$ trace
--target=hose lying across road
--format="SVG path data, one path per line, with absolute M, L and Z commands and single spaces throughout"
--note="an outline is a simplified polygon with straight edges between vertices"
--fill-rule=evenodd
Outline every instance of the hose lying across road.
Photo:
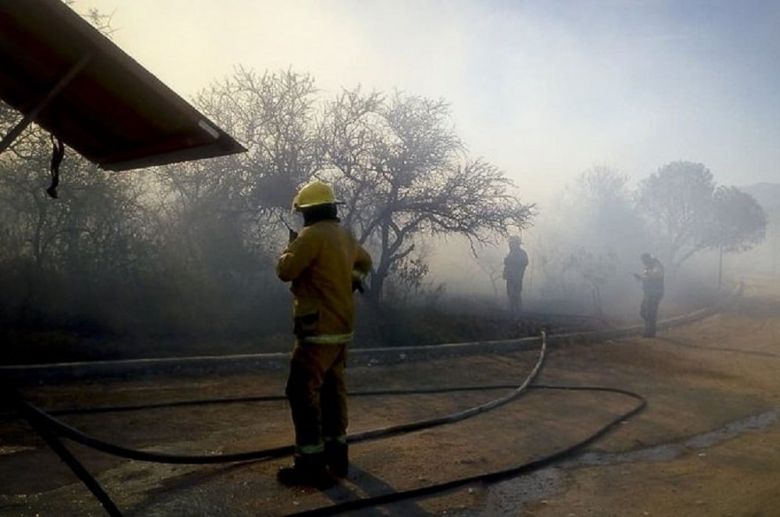
M 115 445 L 85 434 L 57 419 L 18 396 L 14 399 L 18 410 L 28 421 L 43 425 L 60 435 L 81 444 L 109 454 L 135 460 L 174 464 L 215 464 L 274 458 L 291 454 L 294 450 L 292 445 L 240 453 L 219 455 L 179 455 L 138 450 Z M 546 336 L 542 333 L 542 344 L 537 361 L 529 374 L 519 386 L 512 386 L 513 390 L 501 397 L 477 406 L 443 416 L 368 431 L 348 436 L 348 442 L 355 443 L 375 439 L 391 437 L 400 434 L 460 421 L 475 415 L 491 410 L 507 403 L 519 396 L 537 376 L 543 363 L 547 347 Z
M 640 412 L 646 407 L 647 401 L 640 395 L 631 391 L 613 388 L 585 386 L 566 386 L 532 385 L 529 389 L 552 390 L 570 390 L 608 392 L 622 394 L 634 399 L 638 402 L 634 407 L 614 418 L 608 423 L 577 443 L 538 459 L 504 469 L 456 479 L 449 481 L 427 486 L 365 498 L 351 500 L 320 508 L 299 512 L 291 515 L 304 516 L 328 515 L 396 502 L 404 499 L 427 496 L 444 491 L 454 489 L 478 482 L 489 483 L 535 471 L 574 455 L 603 436 L 620 423 Z
M 349 436 L 348 441 L 354 443 L 380 439 L 460 421 L 507 404 L 530 389 L 547 390 L 576 390 L 618 393 L 635 399 L 637 403 L 632 409 L 620 415 L 578 443 L 532 462 L 493 472 L 458 479 L 415 489 L 348 501 L 302 513 L 308 515 L 329 514 L 392 502 L 411 497 L 419 497 L 481 481 L 489 482 L 536 470 L 575 453 L 604 435 L 618 423 L 641 411 L 646 405 L 645 399 L 633 392 L 614 388 L 579 386 L 555 386 L 531 385 L 541 369 L 544 362 L 547 346 L 546 336 L 543 332 L 539 355 L 533 368 L 520 385 L 501 384 L 439 388 L 374 390 L 352 393 L 351 396 L 373 396 L 426 394 L 504 389 L 512 389 L 509 393 L 480 405 L 443 416 L 358 433 Z M 224 455 L 180 455 L 132 449 L 110 443 L 85 434 L 55 418 L 53 414 L 77 414 L 140 410 L 156 408 L 277 400 L 285 398 L 281 396 L 266 396 L 183 401 L 145 405 L 86 408 L 47 412 L 26 401 L 14 390 L 10 390 L 15 407 L 20 414 L 74 472 L 100 502 L 109 515 L 121 515 L 120 511 L 97 481 L 57 438 L 62 437 L 106 453 L 134 460 L 178 464 L 214 464 L 269 459 L 289 455 L 294 451 L 293 445 Z
M 627 390 L 607 387 L 532 385 L 543 365 L 547 347 L 547 335 L 542 333 L 539 356 L 531 371 L 520 385 L 501 384 L 437 388 L 372 390 L 352 393 L 351 396 L 373 396 L 427 394 L 506 389 L 512 390 L 503 396 L 483 404 L 447 415 L 350 435 L 347 440 L 352 443 L 379 439 L 460 421 L 506 404 L 530 390 L 560 390 L 616 393 L 635 399 L 635 405 L 575 444 L 533 461 L 508 468 L 413 489 L 353 500 L 302 512 L 297 515 L 326 515 L 389 503 L 412 497 L 420 497 L 478 482 L 493 482 L 509 477 L 529 473 L 576 454 L 606 434 L 619 423 L 643 410 L 648 402 L 640 395 Z M 143 451 L 119 446 L 85 434 L 57 419 L 53 415 L 104 413 L 215 404 L 259 402 L 284 399 L 282 396 L 260 396 L 180 401 L 151 404 L 62 409 L 47 412 L 24 400 L 15 388 L 0 386 L 0 397 L 9 396 L 16 410 L 73 471 L 98 500 L 110 516 L 121 516 L 121 512 L 98 482 L 61 442 L 60 436 L 106 453 L 135 460 L 179 464 L 211 464 L 261 460 L 290 455 L 294 446 L 285 446 L 241 453 L 218 455 L 181 455 Z M 702 309 L 691 314 L 667 320 L 658 325 L 665 327 L 687 323 L 714 313 L 714 309 Z M 626 336 L 636 332 L 637 328 L 631 327 L 598 333 L 602 338 Z M 423 349 L 446 351 L 464 345 L 451 344 Z M 586 337 L 590 333 L 556 336 L 565 340 L 577 336 Z M 508 342 L 483 342 L 503 349 Z M 198 363 L 216 358 L 191 358 Z M 742 285 L 730 298 L 734 299 L 741 294 Z M 472 347 L 480 343 L 467 343 Z

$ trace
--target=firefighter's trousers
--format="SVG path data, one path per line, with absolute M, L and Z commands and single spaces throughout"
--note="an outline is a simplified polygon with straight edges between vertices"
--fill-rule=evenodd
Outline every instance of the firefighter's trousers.
M 298 341 L 295 345 L 291 361 L 286 393 L 290 405 L 295 432 L 296 452 L 300 454 L 318 454 L 324 451 L 325 442 L 334 441 L 346 444 L 346 432 L 348 423 L 347 402 L 347 392 L 344 378 L 347 344 L 315 344 Z
M 645 293 L 640 310 L 640 314 L 645 323 L 644 337 L 655 337 L 656 331 L 656 325 L 659 306 L 662 296 L 654 293 Z
M 510 316 L 515 317 L 519 315 L 522 309 L 522 298 L 523 278 L 518 279 L 507 279 L 506 284 L 506 288 L 509 305 Z

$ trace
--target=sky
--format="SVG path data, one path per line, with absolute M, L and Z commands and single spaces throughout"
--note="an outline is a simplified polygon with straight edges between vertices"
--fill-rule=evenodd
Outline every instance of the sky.
M 672 160 L 704 162 L 719 183 L 736 186 L 780 180 L 780 1 L 736 0 L 568 0 L 505 1 L 417 0 L 76 0 L 72 7 L 81 12 L 94 7 L 112 16 L 113 39 L 119 46 L 186 99 L 212 82 L 230 75 L 238 65 L 261 72 L 290 69 L 311 74 L 326 97 L 355 86 L 446 99 L 451 105 L 454 124 L 473 157 L 481 156 L 498 166 L 518 184 L 523 201 L 534 202 L 553 194 L 583 171 L 595 166 L 610 166 L 638 181 Z

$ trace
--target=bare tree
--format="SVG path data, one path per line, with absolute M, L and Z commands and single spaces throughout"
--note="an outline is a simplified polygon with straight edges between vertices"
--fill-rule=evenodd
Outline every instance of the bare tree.
M 136 273 L 149 263 L 151 236 L 147 231 L 148 214 L 140 200 L 142 189 L 133 173 L 113 173 L 104 171 L 71 152 L 61 166 L 64 181 L 60 188 L 62 195 L 56 200 L 50 199 L 44 190 L 49 181 L 48 163 L 51 144 L 47 134 L 39 128 L 33 127 L 26 131 L 0 159 L 0 241 L 3 283 L 17 286 L 12 290 L 6 290 L 0 305 L 13 306 L 25 313 L 41 315 L 46 320 L 64 312 L 76 315 L 107 307 L 98 300 L 105 293 L 119 294 L 125 286 L 133 286 Z
M 766 235 L 767 217 L 763 209 L 751 195 L 742 191 L 735 187 L 728 187 L 720 186 L 715 190 L 713 202 L 713 218 L 707 235 L 703 241 L 707 247 L 717 249 L 719 253 L 718 280 L 718 286 L 722 285 L 723 256 L 724 252 L 745 252 L 763 241 Z
M 566 267 L 578 272 L 587 284 L 590 290 L 593 309 L 596 316 L 603 316 L 603 290 L 607 285 L 610 280 L 614 278 L 618 268 L 618 257 L 614 252 L 600 253 L 595 254 L 585 249 L 578 249 L 569 256 Z
M 633 205 L 628 187 L 628 177 L 616 170 L 605 166 L 598 166 L 584 172 L 571 184 L 567 186 L 560 204 L 556 207 L 558 232 L 565 231 L 571 234 L 565 240 L 599 253 L 612 252 L 618 249 L 620 255 L 629 254 L 635 259 L 637 248 L 644 240 L 644 224 Z
M 248 153 L 166 167 L 161 171 L 161 183 L 171 195 L 166 201 L 175 201 L 177 209 L 168 215 L 179 229 L 178 234 L 189 239 L 185 246 L 191 250 L 188 256 L 203 260 L 211 258 L 213 262 L 236 273 L 240 271 L 249 274 L 259 258 L 268 265 L 277 247 L 268 245 L 281 237 L 279 216 L 289 212 L 290 202 L 298 186 L 309 178 L 320 167 L 322 151 L 317 128 L 314 79 L 310 76 L 289 71 L 259 74 L 239 67 L 233 75 L 200 92 L 195 99 L 195 104 L 248 148 Z
M 463 145 L 451 126 L 449 108 L 446 102 L 397 93 L 387 100 L 376 93 L 364 94 L 357 89 L 345 92 L 329 106 L 322 132 L 331 169 L 329 174 L 336 182 L 347 203 L 346 223 L 354 230 L 359 241 L 370 244 L 377 252 L 370 294 L 375 301 L 379 300 L 384 285 L 395 266 L 415 254 L 415 238 L 425 235 L 460 234 L 475 242 L 486 242 L 496 235 L 506 236 L 512 227 L 521 228 L 529 225 L 534 206 L 522 204 L 512 192 L 512 183 L 496 167 L 481 159 L 471 160 L 466 157 Z
M 667 262 L 673 270 L 694 254 L 708 247 L 706 236 L 713 217 L 713 195 L 716 187 L 712 174 L 703 164 L 679 161 L 667 164 L 640 183 L 636 198 L 637 206 L 648 222 L 651 230 L 658 240 Z
M 738 252 L 747 251 L 764 240 L 766 231 L 767 219 L 765 212 L 753 196 L 735 187 L 719 186 L 714 193 L 713 213 L 714 217 L 711 225 L 709 234 L 705 241 L 708 247 L 715 248 L 720 248 L 728 252 Z
M 245 145 L 248 149 L 248 153 L 236 155 L 228 162 L 232 169 L 243 177 L 247 191 L 242 193 L 250 208 L 258 209 L 279 208 L 287 209 L 297 186 L 309 178 L 321 165 L 322 152 L 317 132 L 314 79 L 310 76 L 289 71 L 259 75 L 250 70 L 239 67 L 232 76 L 201 92 L 194 101 L 196 105 Z
M 765 212 L 752 196 L 734 187 L 716 186 L 711 173 L 701 164 L 686 162 L 674 162 L 663 167 L 641 183 L 637 195 L 637 204 L 648 220 L 666 251 L 669 262 L 674 269 L 700 250 L 715 249 L 720 251 L 722 261 L 722 252 L 737 252 L 747 250 L 764 240 L 767 222 Z

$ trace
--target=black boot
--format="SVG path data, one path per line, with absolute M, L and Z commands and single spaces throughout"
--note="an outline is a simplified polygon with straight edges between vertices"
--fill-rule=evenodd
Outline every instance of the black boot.
M 348 456 L 348 444 L 334 440 L 325 442 L 325 460 L 331 473 L 337 477 L 346 477 L 348 474 L 348 467 L 349 463 Z
M 277 480 L 281 483 L 287 486 L 294 486 L 299 485 L 310 486 L 322 489 L 332 486 L 337 481 L 327 472 L 325 461 L 325 457 L 323 453 L 317 453 L 313 454 L 295 454 L 293 466 L 281 468 L 277 473 Z

